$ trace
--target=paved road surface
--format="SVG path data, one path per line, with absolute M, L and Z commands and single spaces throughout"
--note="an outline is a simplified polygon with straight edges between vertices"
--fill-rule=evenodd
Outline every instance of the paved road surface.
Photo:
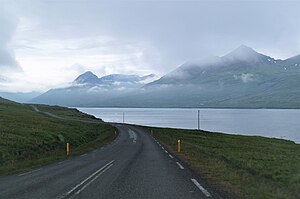
M 134 199 L 151 198 L 155 199 L 162 198 L 182 198 L 186 199 L 191 198 L 221 198 L 216 192 L 183 164 L 165 150 L 161 145 L 142 129 L 129 125 L 115 124 L 119 131 L 119 136 L 115 141 L 104 147 L 77 157 L 71 158 L 67 160 L 49 165 L 26 173 L 22 173 L 4 177 L 0 177 L 0 198 L 28 198 L 32 199 L 53 198 L 82 198 L 86 199 L 93 198 L 125 198 Z

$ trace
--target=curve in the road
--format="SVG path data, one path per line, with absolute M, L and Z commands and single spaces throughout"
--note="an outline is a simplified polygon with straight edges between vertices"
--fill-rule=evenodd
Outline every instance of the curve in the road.
M 68 160 L 42 167 L 37 170 L 21 174 L 17 174 L 0 178 L 0 198 L 29 198 L 31 199 L 50 198 L 128 198 L 132 199 L 137 198 L 222 198 L 217 192 L 203 181 L 184 164 L 166 150 L 162 145 L 143 129 L 138 127 L 122 124 L 115 125 L 119 132 L 117 139 L 110 144 L 81 156 L 75 157 Z

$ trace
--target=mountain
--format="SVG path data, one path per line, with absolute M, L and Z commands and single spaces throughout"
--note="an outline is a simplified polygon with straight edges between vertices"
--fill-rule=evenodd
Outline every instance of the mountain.
M 244 45 L 241 45 L 236 49 L 226 55 L 222 57 L 223 59 L 230 63 L 235 63 L 239 62 L 242 63 L 257 64 L 262 64 L 267 63 L 271 61 L 274 62 L 275 59 L 272 58 L 268 56 L 261 54 L 257 52 L 251 48 Z
M 300 86 L 300 56 L 296 56 L 285 60 L 278 60 L 266 55 L 261 54 L 246 46 L 243 45 L 222 57 L 213 57 L 198 61 L 188 62 L 162 77 L 158 80 L 144 86 L 147 89 L 157 90 L 166 87 L 170 90 L 181 90 L 182 97 L 181 101 L 189 101 L 189 105 L 193 106 L 216 107 L 237 107 L 282 108 L 295 107 L 300 108 L 300 94 L 299 90 Z M 169 92 L 170 97 L 173 92 Z
M 120 107 L 220 107 L 224 108 L 228 107 L 247 108 L 300 108 L 300 55 L 284 60 L 275 59 L 271 57 L 257 52 L 249 47 L 242 45 L 225 55 L 220 57 L 216 56 L 198 60 L 192 60 L 185 63 L 169 73 L 156 80 L 149 82 L 143 81 L 143 77 L 127 75 L 111 75 L 100 78 L 89 72 L 81 77 L 79 76 L 73 83 L 77 86 L 61 89 L 53 89 L 35 99 L 34 102 L 47 103 L 71 106 L 97 106 L 112 107 L 116 106 Z
M 100 78 L 94 74 L 90 70 L 78 76 L 70 85 L 72 85 L 65 88 L 61 88 L 51 89 L 45 93 L 31 100 L 31 102 L 37 103 L 54 104 L 59 104 L 69 106 L 86 106 L 86 102 L 91 106 L 98 101 L 105 100 L 109 100 L 114 97 L 120 97 L 126 93 L 130 91 L 135 91 L 143 86 L 147 83 L 157 78 L 157 76 L 153 74 L 148 75 L 144 76 L 132 75 L 117 74 L 113 74 L 101 77 Z
M 94 74 L 90 71 L 87 71 L 76 78 L 73 82 L 73 86 L 80 85 L 84 85 L 88 87 L 93 86 L 104 86 L 114 87 L 117 85 L 123 85 L 121 86 L 127 85 L 127 86 L 131 85 L 131 86 L 135 85 L 139 85 L 143 84 L 143 81 L 147 81 L 148 80 L 157 77 L 153 74 L 148 75 L 144 76 L 133 75 L 115 74 L 108 75 L 103 77 L 99 78 Z
M 90 71 L 88 71 L 84 73 L 77 77 L 74 81 L 74 83 L 79 84 L 88 84 L 92 85 L 100 83 L 99 78 L 94 74 Z
M 251 48 L 243 45 L 222 57 L 210 57 L 206 59 L 195 61 L 191 61 L 184 64 L 168 74 L 167 74 L 156 81 L 152 82 L 145 87 L 150 86 L 168 84 L 166 85 L 175 84 L 200 84 L 207 81 L 212 78 L 217 82 L 223 80 L 225 74 L 229 75 L 228 79 L 235 80 L 234 75 L 240 76 L 244 73 L 249 76 L 254 76 L 248 72 L 256 73 L 260 70 L 267 69 L 266 73 L 268 71 L 267 67 L 278 67 L 274 65 L 278 65 L 282 60 L 276 60 L 268 56 L 258 53 Z

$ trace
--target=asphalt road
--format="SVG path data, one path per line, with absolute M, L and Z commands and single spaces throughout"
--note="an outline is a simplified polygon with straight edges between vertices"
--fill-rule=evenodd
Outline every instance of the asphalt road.
M 110 144 L 91 152 L 43 167 L 25 173 L 21 173 L 9 176 L 0 177 L 0 198 L 6 199 L 21 198 L 39 199 L 48 198 L 82 198 L 86 199 L 93 198 L 127 198 L 131 199 L 154 198 L 170 198 L 174 199 L 179 198 L 222 198 L 214 189 L 207 184 L 186 166 L 167 151 L 158 142 L 142 129 L 138 127 L 122 124 L 115 124 L 119 131 L 119 135 L 116 140 Z

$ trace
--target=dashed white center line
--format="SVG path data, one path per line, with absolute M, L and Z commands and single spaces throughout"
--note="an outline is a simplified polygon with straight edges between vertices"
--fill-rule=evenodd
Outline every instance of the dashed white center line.
M 70 190 L 62 195 L 57 197 L 57 199 L 62 199 L 67 197 L 77 190 L 76 194 L 80 193 L 83 189 L 87 187 L 87 186 L 101 175 L 108 169 L 113 165 L 114 160 L 111 161 L 93 173 L 88 177 L 82 181 Z
M 80 155 L 80 157 L 83 157 L 87 155 L 88 154 L 84 154 Z
M 100 173 L 86 184 L 74 194 L 78 194 L 82 191 L 89 185 L 94 181 L 107 170 L 112 166 L 114 165 L 112 164 L 111 164 Z
M 203 194 L 207 197 L 211 197 L 211 195 L 205 188 L 200 185 L 196 179 L 191 179 L 191 180 L 199 189 L 200 190 L 201 190 Z
M 174 158 L 173 157 L 170 153 L 169 156 L 170 158 Z
M 184 169 L 184 167 L 178 162 L 175 163 L 179 166 L 180 169 Z
M 165 150 L 164 149 L 165 153 L 169 153 Z
M 133 143 L 136 143 L 137 137 L 136 133 L 132 130 L 130 129 L 128 129 L 129 137 L 129 139 L 133 139 Z

